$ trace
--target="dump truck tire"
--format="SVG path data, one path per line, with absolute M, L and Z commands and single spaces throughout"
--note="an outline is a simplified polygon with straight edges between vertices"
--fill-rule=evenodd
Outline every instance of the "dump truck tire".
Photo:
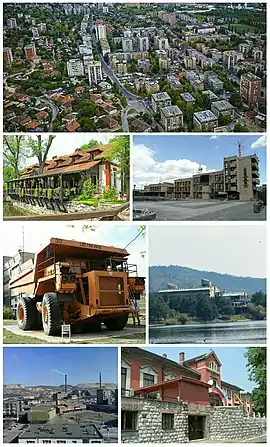
M 61 322 L 62 320 L 58 302 L 57 299 L 57 294 L 50 292 L 44 294 L 42 304 L 42 319 L 43 329 L 46 335 L 60 335 Z
M 104 320 L 104 323 L 107 329 L 109 330 L 113 330 L 117 331 L 119 330 L 123 330 L 127 323 L 128 319 L 128 315 L 129 314 L 125 315 L 108 319 Z
M 17 317 L 18 327 L 23 330 L 30 330 L 35 328 L 36 320 L 36 315 L 37 311 L 35 303 L 33 300 L 27 297 L 22 297 L 18 299 L 17 310 Z

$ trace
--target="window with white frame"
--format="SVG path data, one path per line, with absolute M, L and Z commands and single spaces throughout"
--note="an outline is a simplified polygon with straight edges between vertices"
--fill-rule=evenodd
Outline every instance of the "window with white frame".
M 121 393 L 122 395 L 126 395 L 126 391 L 129 391 L 131 388 L 131 364 L 129 364 L 126 360 L 122 358 L 121 365 Z
M 140 387 L 142 387 L 152 385 L 157 383 L 158 381 L 158 371 L 153 368 L 154 367 L 148 366 L 141 366 L 140 369 Z
M 210 362 L 209 364 L 209 368 L 214 371 L 217 371 L 217 364 L 214 362 Z

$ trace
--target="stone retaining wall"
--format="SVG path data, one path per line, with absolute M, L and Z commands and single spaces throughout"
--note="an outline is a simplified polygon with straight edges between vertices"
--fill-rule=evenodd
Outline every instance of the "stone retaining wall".
M 137 412 L 137 430 L 131 431 L 122 430 L 122 443 L 185 443 L 189 442 L 189 431 L 188 416 L 203 416 L 205 421 L 204 426 L 204 440 L 215 441 L 229 441 L 236 440 L 240 441 L 250 439 L 262 435 L 266 433 L 266 418 L 249 416 L 243 412 L 243 409 L 239 407 L 208 407 L 197 404 L 177 403 L 162 402 L 154 400 L 122 397 L 121 402 L 121 407 L 122 411 L 133 411 Z M 174 429 L 162 429 L 162 413 L 174 413 Z
M 122 442 L 127 443 L 183 443 L 188 442 L 188 414 L 187 405 L 183 404 L 162 402 L 132 398 L 126 398 L 122 397 L 121 402 L 121 409 L 128 411 L 138 411 L 137 424 L 137 431 L 122 431 Z M 174 429 L 162 429 L 162 413 L 174 413 Z
M 64 202 L 64 205 L 68 213 L 83 212 L 106 211 L 112 209 L 112 210 L 120 206 L 120 204 L 102 204 L 97 207 L 90 205 L 86 205 L 79 202 L 69 201 L 71 202 Z M 55 214 L 59 214 L 63 212 L 49 209 L 45 208 L 47 207 L 42 207 L 38 205 L 27 204 L 23 202 L 16 201 L 12 201 L 13 206 L 20 208 L 27 211 L 43 215 Z
M 266 417 L 255 417 L 244 414 L 242 408 L 238 407 L 215 407 L 213 408 L 209 408 L 208 412 L 208 416 L 206 420 L 206 430 L 208 433 L 207 439 L 212 440 L 238 440 L 248 439 L 259 436 L 266 433 Z

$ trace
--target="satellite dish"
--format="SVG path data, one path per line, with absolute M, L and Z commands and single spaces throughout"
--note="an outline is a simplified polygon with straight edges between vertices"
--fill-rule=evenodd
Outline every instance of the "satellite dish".
M 211 378 L 208 382 L 209 385 L 213 386 L 214 382 Z

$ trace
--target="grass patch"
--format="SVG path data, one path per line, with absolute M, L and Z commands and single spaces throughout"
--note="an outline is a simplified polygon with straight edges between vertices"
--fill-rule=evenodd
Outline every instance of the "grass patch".
M 4 320 L 3 321 L 3 326 L 17 325 L 17 320 L 11 319 L 6 320 L 8 319 Z
M 97 207 L 99 203 L 99 200 L 96 198 L 91 198 L 87 199 L 75 199 L 74 201 L 78 202 L 83 204 L 92 206 Z
M 37 338 L 29 336 L 25 336 L 17 335 L 5 329 L 3 329 L 3 343 L 6 344 L 48 344 L 46 341 L 37 339 Z

